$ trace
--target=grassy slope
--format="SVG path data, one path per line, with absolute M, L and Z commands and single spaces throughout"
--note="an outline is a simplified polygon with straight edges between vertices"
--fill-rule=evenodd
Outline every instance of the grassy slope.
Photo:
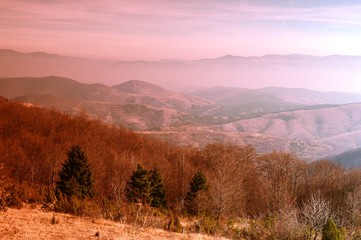
M 184 234 L 168 232 L 160 229 L 148 228 L 141 228 L 101 219 L 81 218 L 66 214 L 47 212 L 37 208 L 33 209 L 26 207 L 22 209 L 9 209 L 5 212 L 0 212 L 0 239 L 78 239 L 152 239 L 215 239 L 208 236 L 197 234 Z M 54 215 L 59 221 L 57 224 L 50 223 Z M 96 232 L 100 232 L 100 237 L 95 236 Z

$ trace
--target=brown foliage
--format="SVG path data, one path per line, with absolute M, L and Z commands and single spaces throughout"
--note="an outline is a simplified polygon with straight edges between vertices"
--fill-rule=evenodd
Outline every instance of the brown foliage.
M 262 178 L 262 184 L 263 196 L 265 199 L 268 211 L 277 212 L 287 207 L 293 207 L 295 204 L 300 184 L 301 184 L 304 176 L 304 170 L 305 164 L 297 159 L 294 155 L 288 153 L 276 152 L 271 152 L 273 153 L 263 155 L 257 158 L 257 166 Z
M 124 193 L 125 185 L 137 163 L 149 169 L 158 168 L 164 182 L 169 207 L 180 211 L 190 181 L 195 172 L 201 171 L 206 175 L 209 185 L 209 197 L 203 198 L 200 204 L 206 209 L 205 213 L 217 220 L 229 217 L 250 216 L 254 217 L 274 213 L 281 214 L 286 209 L 296 209 L 302 212 L 302 207 L 315 194 L 328 201 L 333 214 L 354 224 L 361 221 L 361 204 L 359 203 L 361 176 L 361 170 L 348 171 L 327 161 L 320 161 L 307 164 L 291 154 L 280 152 L 258 155 L 253 147 L 227 144 L 211 144 L 202 149 L 185 148 L 178 147 L 141 135 L 120 127 L 106 125 L 96 120 L 90 120 L 85 113 L 74 116 L 63 114 L 56 111 L 35 107 L 29 107 L 0 98 L 0 167 L 0 191 L 4 190 L 6 186 L 16 186 L 17 192 L 16 198 L 20 201 L 52 201 L 46 200 L 57 179 L 62 162 L 66 160 L 66 154 L 71 145 L 80 144 L 87 154 L 92 170 L 96 195 L 95 202 L 101 207 L 103 215 L 113 219 L 123 219 L 125 212 Z M 98 208 L 89 203 L 79 208 L 82 212 L 92 212 L 98 215 Z
M 0 99 L 0 161 L 3 165 L 2 174 L 14 184 L 27 183 L 29 188 L 37 185 L 54 186 L 61 164 L 66 158 L 66 154 L 70 146 L 74 144 L 80 144 L 87 154 L 93 172 L 95 189 L 100 198 L 105 197 L 109 198 L 118 197 L 123 194 L 118 190 L 123 188 L 137 162 L 149 168 L 157 167 L 162 174 L 171 201 L 177 201 L 182 194 L 182 190 L 178 185 L 185 185 L 189 177 L 184 171 L 193 168 L 189 162 L 180 157 L 182 150 L 167 144 L 133 132 L 120 127 L 108 126 L 96 120 L 90 120 L 84 112 L 76 116 L 71 116 L 51 110 L 35 107 L 27 107 L 19 103 L 12 102 L 5 99 Z M 115 197 L 114 191 L 119 191 Z M 188 157 L 188 153 L 183 154 Z

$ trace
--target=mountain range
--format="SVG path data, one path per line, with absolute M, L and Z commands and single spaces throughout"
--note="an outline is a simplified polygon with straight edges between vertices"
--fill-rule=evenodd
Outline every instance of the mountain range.
M 357 84 L 361 75 L 361 57 L 353 56 L 330 56 L 322 57 L 296 54 L 286 55 L 267 55 L 259 57 L 245 57 L 228 55 L 223 57 L 194 60 L 175 60 L 143 61 L 132 61 L 98 60 L 57 55 L 41 52 L 23 53 L 7 49 L 0 49 L 0 77 L 32 77 L 61 76 L 73 79 L 86 83 L 102 83 L 110 86 L 133 79 L 138 79 L 160 85 L 173 90 L 185 89 L 191 86 L 195 89 L 213 86 L 228 86 L 245 87 L 255 89 L 272 86 L 328 90 L 335 89 L 353 91 L 352 84 Z M 343 89 L 340 88 L 339 82 L 346 79 L 349 84 L 345 84 Z
M 34 104 L 36 105 L 55 108 L 65 112 L 74 113 L 84 110 L 91 116 L 102 120 L 111 124 L 121 124 L 126 127 L 140 130 L 147 129 L 161 128 L 173 124 L 172 121 L 181 115 L 190 114 L 198 114 L 215 106 L 211 101 L 194 96 L 187 95 L 183 93 L 168 91 L 158 86 L 145 82 L 134 80 L 110 87 L 102 84 L 88 84 L 80 83 L 74 80 L 60 77 L 51 76 L 42 78 L 8 78 L 0 79 L 0 94 L 4 97 Z
M 23 53 L 7 49 L 0 49 L 0 95 L 10 99 L 23 102 L 27 105 L 53 108 L 72 114 L 84 111 L 90 116 L 110 124 L 119 125 L 178 144 L 188 144 L 201 147 L 211 142 L 229 142 L 254 145 L 260 153 L 274 150 L 291 151 L 307 161 L 329 158 L 346 166 L 358 165 L 358 150 L 361 146 L 360 125 L 361 95 L 356 93 L 318 91 L 306 89 L 335 89 L 335 83 L 347 79 L 347 83 L 358 83 L 361 72 L 361 56 L 331 56 L 321 57 L 297 54 L 285 55 L 267 55 L 259 57 L 245 57 L 228 55 L 217 58 L 209 58 L 190 61 L 172 59 L 156 61 L 130 61 L 98 60 L 64 56 L 41 52 Z M 178 89 L 187 89 L 186 93 Z
M 119 124 L 173 143 L 184 145 L 192 145 L 201 147 L 212 142 L 232 142 L 240 144 L 251 144 L 260 152 L 268 152 L 273 150 L 292 151 L 304 160 L 313 160 L 331 157 L 361 148 L 361 103 L 361 96 L 356 94 L 312 91 L 304 89 L 278 88 L 246 89 L 222 87 L 209 88 L 187 93 L 166 90 L 160 86 L 137 80 L 131 80 L 112 86 L 101 84 L 87 84 L 63 77 L 50 77 L 6 78 L 0 79 L 0 96 L 38 106 L 55 108 L 61 111 L 73 114 L 84 110 L 92 117 L 110 124 Z

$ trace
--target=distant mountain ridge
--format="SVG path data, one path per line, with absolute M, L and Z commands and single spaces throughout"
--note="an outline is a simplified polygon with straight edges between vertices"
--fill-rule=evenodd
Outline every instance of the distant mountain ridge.
M 352 93 L 334 92 L 330 92 L 318 91 L 300 88 L 269 87 L 265 88 L 255 89 L 250 89 L 233 87 L 229 87 L 217 86 L 219 87 L 207 88 L 191 93 L 194 95 L 203 97 L 207 99 L 213 99 L 217 102 L 222 103 L 226 103 L 232 99 L 236 98 L 245 94 L 251 94 L 255 96 L 253 101 L 257 99 L 257 96 L 261 96 L 263 94 L 271 94 L 279 98 L 279 100 L 287 101 L 291 103 L 310 105 L 323 104 L 344 104 L 357 102 L 361 102 L 361 94 Z
M 323 89 L 340 89 L 335 83 L 342 81 L 357 82 L 361 72 L 361 56 L 328 56 L 322 57 L 297 54 L 281 55 L 267 55 L 259 57 L 246 57 L 229 55 L 217 58 L 202 59 L 190 61 L 174 59 L 155 61 L 121 61 L 99 60 L 64 56 L 40 52 L 22 53 L 11 50 L 0 50 L 0 77 L 31 77 L 62 76 L 86 83 L 95 83 L 100 82 L 110 86 L 133 79 L 138 79 L 175 90 L 196 84 L 200 86 L 215 86 L 220 85 L 242 87 L 246 86 L 253 89 L 257 89 L 268 86 L 276 86 L 296 88 L 319 89 L 322 85 Z M 320 86 L 319 82 L 325 83 Z

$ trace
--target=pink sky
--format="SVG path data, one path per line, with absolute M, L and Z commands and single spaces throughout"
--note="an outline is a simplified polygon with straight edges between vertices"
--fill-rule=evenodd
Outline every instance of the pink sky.
M 330 1 L 332 5 L 320 0 L 318 5 L 297 4 L 297 1 L 277 0 L 273 1 L 257 0 L 252 1 L 218 0 L 187 0 L 183 1 L 169 0 L 102 0 L 94 1 L 48 0 L 1 0 L 0 5 L 0 48 L 8 48 L 24 52 L 41 51 L 73 56 L 133 60 L 137 59 L 150 60 L 171 58 L 194 59 L 209 57 L 217 57 L 228 54 L 247 56 L 254 55 L 299 53 L 317 55 L 341 54 L 346 55 L 361 55 L 361 4 L 355 4 L 353 0 L 341 1 Z

